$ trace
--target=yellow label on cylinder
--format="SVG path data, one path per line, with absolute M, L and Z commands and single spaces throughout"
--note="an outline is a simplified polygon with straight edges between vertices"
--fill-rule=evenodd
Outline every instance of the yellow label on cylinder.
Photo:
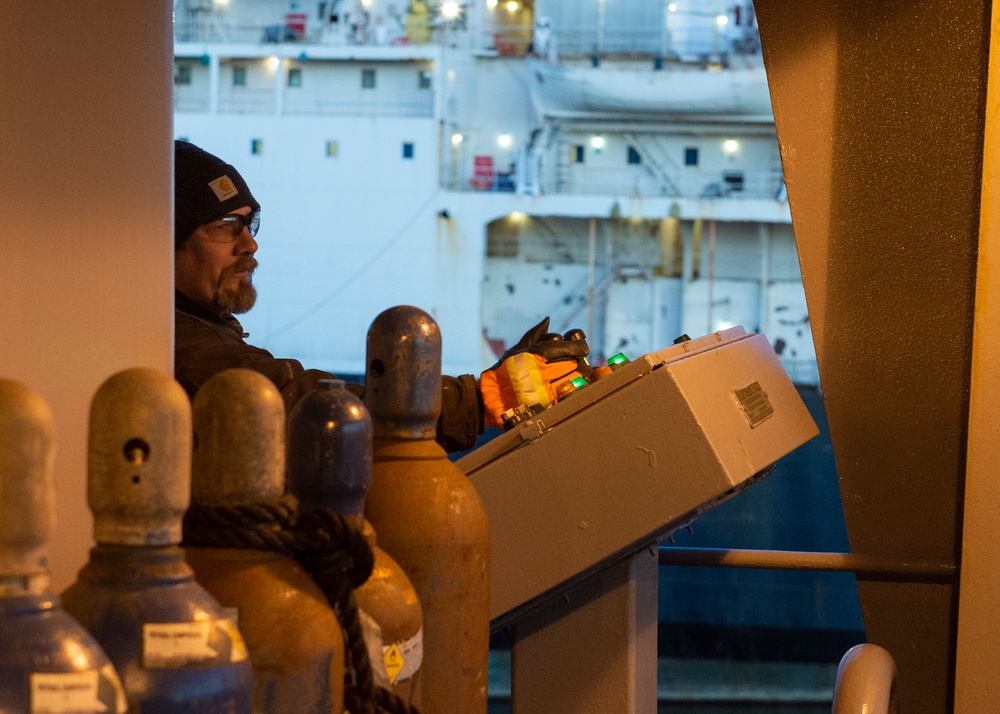
M 383 645 L 383 659 L 390 683 L 395 684 L 406 680 L 413 676 L 419 669 L 423 658 L 423 631 L 421 627 L 413 637 L 403 642 L 395 642 L 388 645 Z
M 215 621 L 216 627 L 226 633 L 231 642 L 230 661 L 234 663 L 243 661 L 248 658 L 248 651 L 245 642 L 234 621 L 227 618 L 223 618 Z M 232 608 L 235 612 L 238 620 L 238 609 Z

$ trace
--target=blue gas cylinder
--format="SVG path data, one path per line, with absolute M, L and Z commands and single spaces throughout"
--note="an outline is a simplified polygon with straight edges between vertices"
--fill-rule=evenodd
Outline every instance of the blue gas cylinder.
M 52 415 L 44 401 L 26 386 L 11 380 L 0 380 L 0 561 L 0 712 L 7 714 L 90 712 L 126 713 L 126 702 L 116 670 L 92 636 L 60 607 L 59 598 L 48 590 L 47 552 L 54 520 L 54 483 L 53 479 L 54 431 Z
M 88 504 L 93 514 L 95 546 L 77 581 L 62 594 L 63 605 L 97 638 L 121 676 L 130 711 L 145 714 L 251 714 L 253 697 L 252 672 L 245 644 L 236 627 L 213 598 L 196 581 L 180 547 L 182 517 L 189 503 L 192 426 L 190 401 L 178 383 L 155 370 L 136 368 L 117 373 L 100 387 L 91 404 L 88 455 Z

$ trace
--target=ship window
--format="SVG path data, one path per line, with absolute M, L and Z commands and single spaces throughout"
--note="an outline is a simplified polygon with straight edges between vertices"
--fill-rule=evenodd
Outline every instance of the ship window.
M 432 74 L 430 70 L 421 70 L 418 74 L 418 89 L 429 89 L 432 85 Z
M 191 66 L 186 64 L 175 65 L 174 84 L 177 85 L 190 85 L 192 80 L 192 73 Z
M 570 161 L 573 163 L 584 163 L 585 151 L 585 147 L 582 145 L 574 145 L 570 147 Z
M 375 88 L 376 84 L 376 73 L 374 69 L 363 69 L 361 76 L 361 85 L 363 89 L 368 89 Z
M 246 86 L 247 75 L 246 68 L 238 66 L 233 68 L 232 82 L 234 86 Z
M 639 152 L 632 146 L 628 146 L 627 155 L 627 163 L 629 164 L 636 165 L 641 164 L 641 156 Z
M 302 87 L 302 72 L 301 68 L 290 68 L 288 71 L 287 83 L 289 87 Z
M 743 172 L 727 172 L 723 174 L 723 180 L 726 187 L 731 191 L 743 191 L 744 187 L 744 176 Z
M 410 159 L 414 158 L 414 144 L 411 142 L 404 142 L 402 146 L 402 155 L 403 159 Z
M 696 147 L 687 147 L 684 151 L 684 166 L 698 166 L 699 160 L 699 149 Z
M 251 139 L 251 155 L 261 155 L 263 152 L 263 139 Z

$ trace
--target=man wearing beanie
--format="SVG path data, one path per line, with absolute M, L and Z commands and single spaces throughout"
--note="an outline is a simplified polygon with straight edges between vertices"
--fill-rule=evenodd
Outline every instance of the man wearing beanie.
M 298 360 L 275 358 L 271 353 L 244 342 L 247 335 L 234 315 L 251 310 L 257 295 L 251 277 L 258 264 L 254 257 L 260 207 L 240 173 L 231 165 L 187 141 L 175 141 L 175 376 L 192 399 L 203 382 L 214 374 L 227 368 L 249 368 L 266 376 L 280 389 L 288 413 L 298 400 L 316 386 L 319 380 L 334 378 L 330 373 L 304 369 Z M 481 407 L 474 375 L 443 377 L 442 412 L 437 440 L 448 450 L 471 449 L 482 430 Z M 348 385 L 358 395 L 364 390 L 360 385 Z
M 215 373 L 230 368 L 249 368 L 265 375 L 280 389 L 288 413 L 300 398 L 333 374 L 304 368 L 297 360 L 276 358 L 271 353 L 244 342 L 247 335 L 234 315 L 250 311 L 257 297 L 251 278 L 258 264 L 254 256 L 259 244 L 255 241 L 260 218 L 260 205 L 239 172 L 231 165 L 187 141 L 175 141 L 175 376 L 192 399 L 200 386 Z M 442 376 L 442 412 L 438 427 L 438 441 L 449 451 L 471 449 L 485 425 L 501 427 L 503 413 L 519 404 L 546 405 L 557 401 L 557 386 L 576 377 L 589 351 L 585 339 L 548 333 L 547 317 L 533 328 L 478 380 L 472 375 Z M 358 395 L 364 391 L 362 385 L 348 385 Z

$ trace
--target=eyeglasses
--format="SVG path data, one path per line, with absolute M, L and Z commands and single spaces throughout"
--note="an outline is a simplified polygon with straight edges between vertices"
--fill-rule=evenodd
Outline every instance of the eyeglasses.
M 237 241 L 243 233 L 244 229 L 248 229 L 251 237 L 255 237 L 258 231 L 260 222 L 260 210 L 247 215 L 229 214 L 205 226 L 205 233 L 212 242 L 228 243 Z

